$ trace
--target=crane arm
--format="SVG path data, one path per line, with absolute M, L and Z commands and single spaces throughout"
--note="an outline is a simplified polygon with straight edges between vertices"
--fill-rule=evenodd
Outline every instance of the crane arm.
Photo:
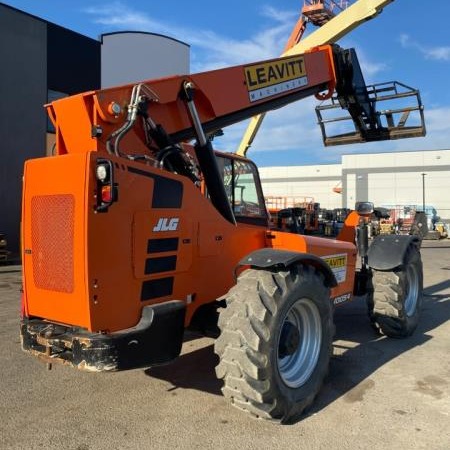
M 145 143 L 152 139 L 151 145 L 159 151 L 168 145 L 199 138 L 199 134 L 211 135 L 221 128 L 248 118 L 258 113 L 281 107 L 297 100 L 326 90 L 333 91 L 337 78 L 334 62 L 341 49 L 337 47 L 326 46 L 301 55 L 280 58 L 190 75 L 182 75 L 146 81 L 136 85 L 128 85 L 84 93 L 55 101 L 46 107 L 56 128 L 56 154 L 95 150 L 119 154 L 120 142 L 125 135 L 124 146 L 127 153 L 149 153 Z M 128 145 L 132 135 L 135 145 Z M 141 122 L 145 119 L 147 130 Z M 145 137 L 146 130 L 151 132 Z
M 292 56 L 304 52 L 308 49 L 321 45 L 334 43 L 364 22 L 374 17 L 380 13 L 384 7 L 395 1 L 393 0 L 358 0 L 357 2 L 341 12 L 332 19 L 295 45 L 284 52 L 282 56 Z M 252 118 L 242 139 L 237 152 L 238 155 L 245 156 L 253 141 L 259 129 L 264 118 L 264 114 L 260 114 Z
M 223 217 L 231 223 L 235 223 L 235 218 L 228 199 L 212 145 L 209 137 L 222 128 L 257 114 L 327 90 L 331 96 L 339 77 L 334 64 L 342 50 L 336 46 L 325 46 L 301 55 L 281 58 L 191 75 L 183 75 L 148 81 L 142 83 L 86 93 L 56 101 L 47 107 L 56 130 L 56 154 L 100 152 L 132 160 L 138 160 L 187 177 L 196 183 L 200 180 L 200 172 L 212 203 Z M 196 141 L 193 148 L 196 158 L 178 144 L 192 139 Z
M 319 28 L 283 54 L 283 56 L 288 56 L 303 52 L 310 48 L 321 45 L 334 43 L 366 21 L 375 17 L 387 6 L 395 0 L 359 0 L 338 14 L 328 22 Z

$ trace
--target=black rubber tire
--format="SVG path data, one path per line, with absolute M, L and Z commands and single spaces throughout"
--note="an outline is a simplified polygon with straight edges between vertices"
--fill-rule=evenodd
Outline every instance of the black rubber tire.
M 407 250 L 404 264 L 395 270 L 389 271 L 379 271 L 373 270 L 373 293 L 368 295 L 368 302 L 369 316 L 374 326 L 380 333 L 390 337 L 403 338 L 412 335 L 418 325 L 423 295 L 423 271 L 420 251 L 415 245 L 411 245 Z
M 225 382 L 222 388 L 223 395 L 236 407 L 258 417 L 288 423 L 297 420 L 307 407 L 311 405 L 320 388 L 327 373 L 332 349 L 332 342 L 334 334 L 333 309 L 328 288 L 324 285 L 324 276 L 311 266 L 294 266 L 289 270 L 276 272 L 250 269 L 241 274 L 236 285 L 230 290 L 227 300 L 227 308 L 222 311 L 219 317 L 219 326 L 221 333 L 215 344 L 215 352 L 221 360 L 216 368 L 216 375 Z M 279 342 L 286 317 L 299 302 L 303 302 L 315 312 L 317 327 L 320 338 L 317 342 L 315 355 L 309 369 L 310 374 L 299 387 L 290 387 L 280 375 Z

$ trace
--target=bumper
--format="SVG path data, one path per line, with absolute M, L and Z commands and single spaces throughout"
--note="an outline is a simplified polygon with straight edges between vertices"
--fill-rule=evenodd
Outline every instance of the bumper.
M 178 356 L 181 350 L 184 328 L 185 304 L 180 301 L 171 301 L 161 304 L 144 307 L 140 322 L 133 328 L 109 334 L 91 333 L 76 327 L 69 327 L 50 323 L 44 320 L 23 318 L 21 322 L 21 338 L 23 350 L 29 352 L 48 363 L 59 362 L 74 366 L 80 369 L 94 372 L 105 371 L 114 371 L 142 367 L 169 362 Z

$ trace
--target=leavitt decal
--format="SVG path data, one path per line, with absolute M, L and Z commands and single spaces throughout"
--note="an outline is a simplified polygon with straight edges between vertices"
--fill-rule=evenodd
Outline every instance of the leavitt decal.
M 335 276 L 338 283 L 344 282 L 346 278 L 347 266 L 347 254 L 338 254 L 336 255 L 331 255 L 322 257 L 323 260 L 328 264 Z
M 308 84 L 304 62 L 304 58 L 296 56 L 275 61 L 246 66 L 244 68 L 247 88 L 249 92 L 249 98 L 250 102 L 256 101 L 292 90 L 297 89 Z

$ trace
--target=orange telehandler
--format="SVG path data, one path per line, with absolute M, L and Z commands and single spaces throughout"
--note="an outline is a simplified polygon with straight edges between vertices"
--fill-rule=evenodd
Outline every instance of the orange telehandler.
M 364 92 L 364 84 L 354 51 L 325 45 L 299 55 L 191 75 L 176 76 L 75 95 L 46 105 L 56 131 L 55 155 L 26 161 L 24 172 L 22 237 L 23 249 L 23 293 L 21 327 L 22 348 L 47 362 L 61 362 L 90 371 L 120 370 L 168 362 L 179 355 L 186 326 L 208 331 L 219 315 L 215 351 L 221 359 L 215 371 L 223 383 L 223 394 L 236 406 L 257 416 L 285 422 L 294 420 L 314 399 L 326 374 L 332 348 L 334 307 L 349 301 L 356 295 L 368 294 L 369 311 L 374 324 L 386 335 L 400 337 L 412 334 L 417 324 L 422 295 L 422 269 L 418 240 L 415 236 L 383 236 L 368 246 L 367 217 L 372 213 L 371 203 L 359 203 L 335 240 L 271 229 L 256 165 L 237 154 L 214 152 L 211 141 L 220 128 L 311 95 L 324 99 L 335 91 L 345 105 L 351 105 L 356 119 L 371 130 L 371 138 L 388 139 L 389 133 L 376 122 L 377 112 Z

